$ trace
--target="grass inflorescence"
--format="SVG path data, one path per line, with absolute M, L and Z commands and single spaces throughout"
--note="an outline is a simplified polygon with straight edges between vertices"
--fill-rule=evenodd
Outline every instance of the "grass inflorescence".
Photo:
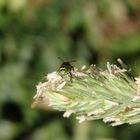
M 98 69 L 95 65 L 91 65 L 88 69 L 85 65 L 80 69 L 75 68 L 71 70 L 72 82 L 69 78 L 69 73 L 62 74 L 58 71 L 54 72 L 48 74 L 45 82 L 40 82 L 37 86 L 37 92 L 35 96 L 34 95 L 34 100 L 31 107 L 35 107 L 41 104 L 43 104 L 52 108 L 60 111 L 64 111 L 63 117 L 70 117 L 71 114 L 74 114 L 80 123 L 87 120 L 93 120 L 102 119 L 104 122 L 109 123 L 113 126 L 120 125 L 126 123 L 132 124 L 140 122 L 140 77 L 135 78 L 129 77 L 125 68 L 121 68 L 116 65 L 111 64 L 110 65 L 108 61 L 107 66 L 107 70 Z

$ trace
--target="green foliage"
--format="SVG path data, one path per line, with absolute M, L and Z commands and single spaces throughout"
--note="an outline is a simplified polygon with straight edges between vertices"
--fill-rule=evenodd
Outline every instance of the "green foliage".
M 61 139 L 76 139 L 80 137 L 80 139 L 86 139 L 111 138 L 119 138 L 118 133 L 123 135 L 123 137 L 128 136 L 127 129 L 125 126 L 121 131 L 117 132 L 119 130 L 107 126 L 97 121 L 95 127 L 93 122 L 80 125 L 72 119 L 65 123 L 63 118 L 59 118 L 57 113 L 47 108 L 47 112 L 40 108 L 36 110 L 30 108 L 31 100 L 36 91 L 34 87 L 39 80 L 44 79 L 44 75 L 49 72 L 60 69 L 60 61 L 56 58 L 61 57 L 65 60 L 71 60 L 75 59 L 76 61 L 73 65 L 80 68 L 83 64 L 87 65 L 95 63 L 103 68 L 106 61 L 112 62 L 121 57 L 128 64 L 132 70 L 131 74 L 137 76 L 140 72 L 140 44 L 139 40 L 140 36 L 139 29 L 139 13 L 140 9 L 139 5 L 139 1 L 127 0 L 122 1 L 118 0 L 114 1 L 102 0 L 97 1 L 93 0 L 76 0 L 78 1 L 55 0 L 0 0 L 0 116 L 1 120 L 0 125 L 0 139 L 4 140 L 19 139 L 35 139 L 34 133 L 38 131 L 41 136 L 45 135 L 43 129 L 47 130 L 47 134 L 45 138 L 50 135 L 50 138 L 57 139 L 50 134 L 58 132 L 54 131 L 57 130 L 60 123 L 60 132 L 62 135 Z M 135 127 L 131 127 L 131 140 L 138 133 L 139 125 Z M 96 127 L 96 126 L 104 127 L 103 131 L 108 133 L 107 137 L 104 133 L 100 134 Z M 65 132 L 65 125 L 69 123 L 68 132 Z M 81 138 L 79 132 L 83 132 Z M 53 121 L 49 119 L 53 117 Z M 68 134 L 70 130 L 71 135 Z M 48 120 L 44 120 L 45 117 Z M 41 133 L 43 130 L 43 135 Z

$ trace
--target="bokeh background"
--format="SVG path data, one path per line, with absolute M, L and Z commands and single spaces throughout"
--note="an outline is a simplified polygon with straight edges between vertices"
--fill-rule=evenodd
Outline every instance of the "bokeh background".
M 35 85 L 49 72 L 58 70 L 61 63 L 58 57 L 60 57 L 66 60 L 77 60 L 73 65 L 77 67 L 94 63 L 103 68 L 105 68 L 107 62 L 116 63 L 116 58 L 121 58 L 131 69 L 132 76 L 136 76 L 140 75 L 140 1 L 138 0 L 58 0 L 0 0 L 0 140 L 140 140 L 140 124 L 130 126 L 128 125 L 124 125 L 116 127 L 112 127 L 108 124 L 105 124 L 101 121 L 94 121 L 78 124 L 77 120 L 73 116 L 68 119 L 64 119 L 62 116 L 63 112 L 59 112 L 46 108 L 31 109 L 32 97 L 36 94 L 36 89 Z

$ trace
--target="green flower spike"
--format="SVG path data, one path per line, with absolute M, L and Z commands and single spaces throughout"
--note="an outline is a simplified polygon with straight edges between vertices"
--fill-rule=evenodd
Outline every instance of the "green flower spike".
M 63 74 L 63 75 L 59 72 L 53 72 L 48 74 L 46 82 L 41 82 L 36 86 L 37 92 L 35 96 L 34 95 L 34 100 L 31 107 L 35 107 L 41 104 L 43 104 L 52 108 L 60 111 L 64 111 L 63 117 L 70 117 L 73 113 L 80 123 L 84 121 L 91 120 L 95 120 L 102 119 L 105 123 L 109 123 L 113 126 L 120 125 L 126 123 L 132 124 L 140 122 L 140 77 L 135 78 L 135 80 L 131 78 L 127 75 L 127 70 L 123 68 L 122 69 L 115 65 L 110 65 L 108 61 L 106 70 L 97 69 L 95 65 L 91 65 L 88 69 L 85 65 L 80 69 L 75 68 L 71 71 L 72 77 L 72 82 L 70 81 L 69 74 Z

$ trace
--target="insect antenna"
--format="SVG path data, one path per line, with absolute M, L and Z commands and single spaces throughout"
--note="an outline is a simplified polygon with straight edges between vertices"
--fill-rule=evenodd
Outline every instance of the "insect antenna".
M 63 62 L 65 61 L 60 57 L 58 57 L 59 60 Z

